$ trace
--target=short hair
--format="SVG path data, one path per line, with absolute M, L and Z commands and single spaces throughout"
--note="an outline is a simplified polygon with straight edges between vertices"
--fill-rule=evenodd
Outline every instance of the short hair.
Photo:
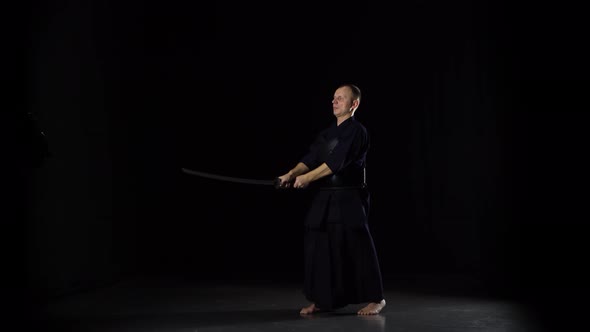
M 352 94 L 353 100 L 358 99 L 360 103 L 361 97 L 361 91 L 359 87 L 353 84 L 343 84 L 338 87 L 338 88 L 347 87 L 352 91 Z

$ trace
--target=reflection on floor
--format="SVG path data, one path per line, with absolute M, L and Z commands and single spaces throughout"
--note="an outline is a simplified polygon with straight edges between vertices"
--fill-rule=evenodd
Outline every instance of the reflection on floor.
M 424 332 L 435 331 L 461 332 L 470 331 L 538 331 L 519 305 L 504 300 L 462 295 L 452 295 L 434 290 L 421 291 L 393 284 L 386 287 L 387 305 L 378 316 L 357 316 L 356 312 L 363 304 L 353 305 L 334 311 L 305 316 L 299 316 L 299 309 L 307 304 L 297 284 L 256 281 L 238 282 L 195 282 L 164 278 L 125 281 L 113 286 L 67 296 L 49 302 L 37 324 L 43 331 L 197 331 L 201 332 L 224 331 L 416 331 Z

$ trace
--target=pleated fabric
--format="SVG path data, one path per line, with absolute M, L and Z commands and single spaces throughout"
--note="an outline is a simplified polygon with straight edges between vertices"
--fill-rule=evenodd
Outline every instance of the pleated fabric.
M 304 240 L 304 257 L 305 271 L 303 292 L 307 300 L 313 303 L 322 310 L 333 310 L 352 304 L 371 302 L 380 302 L 383 298 L 383 287 L 379 264 L 373 240 L 367 225 L 363 227 L 349 227 L 340 223 L 325 223 L 323 227 L 306 229 Z

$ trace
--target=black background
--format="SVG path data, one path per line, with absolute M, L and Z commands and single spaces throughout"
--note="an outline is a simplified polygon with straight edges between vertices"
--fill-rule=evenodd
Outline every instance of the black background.
M 372 144 L 368 160 L 368 179 L 373 201 L 370 224 L 387 285 L 394 285 L 398 277 L 463 275 L 479 280 L 491 293 L 529 300 L 540 310 L 558 309 L 560 301 L 576 300 L 585 289 L 586 193 L 585 145 L 588 77 L 586 23 L 581 10 L 565 3 L 558 6 L 536 3 L 485 1 L 407 1 L 382 4 L 345 2 L 249 3 L 206 2 L 94 1 L 33 2 L 12 11 L 16 19 L 8 40 L 18 51 L 7 67 L 15 91 L 5 99 L 13 103 L 4 114 L 5 171 L 9 207 L 6 211 L 6 253 L 23 271 L 22 277 L 34 297 L 42 300 L 139 276 L 175 275 L 197 280 L 246 279 L 301 282 L 302 272 L 302 219 L 309 193 L 213 181 L 182 174 L 181 167 L 236 177 L 271 179 L 288 171 L 305 151 L 317 131 L 333 120 L 330 103 L 335 88 L 342 83 L 358 84 L 364 94 L 357 116 L 371 134 Z M 31 112 L 47 141 L 50 154 L 41 164 L 20 163 L 36 153 L 22 115 Z

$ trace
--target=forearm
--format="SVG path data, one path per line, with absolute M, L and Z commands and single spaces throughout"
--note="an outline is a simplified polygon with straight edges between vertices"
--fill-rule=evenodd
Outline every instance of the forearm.
M 312 182 L 320 179 L 326 176 L 333 174 L 332 170 L 330 169 L 326 163 L 322 163 L 321 165 L 305 174 L 306 177 L 308 182 Z
M 296 166 L 287 173 L 288 174 L 293 178 L 294 178 L 302 174 L 308 173 L 309 169 L 304 163 L 299 162 Z

